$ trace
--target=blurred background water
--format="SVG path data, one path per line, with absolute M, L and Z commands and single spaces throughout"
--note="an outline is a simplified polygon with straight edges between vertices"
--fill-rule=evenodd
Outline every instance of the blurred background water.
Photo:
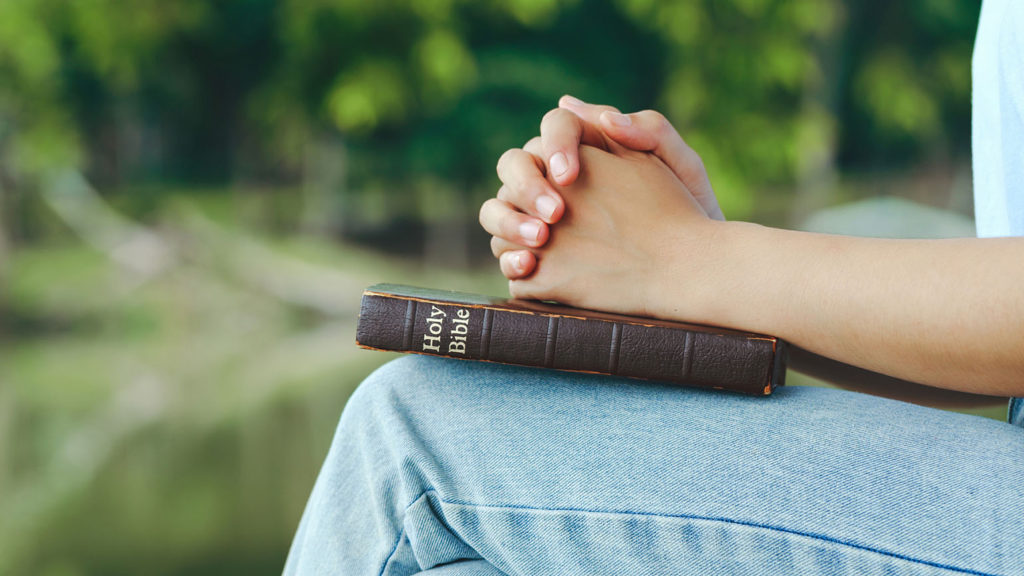
M 0 574 L 277 574 L 346 397 L 362 378 L 390 355 L 355 350 L 353 338 L 360 289 L 374 282 L 389 281 L 500 294 L 506 290 L 475 219 L 479 205 L 498 188 L 493 166 L 501 153 L 537 134 L 540 118 L 564 93 L 629 110 L 662 109 L 704 159 L 727 216 L 781 226 L 869 235 L 971 236 L 970 58 L 980 2 L 967 0 L 314 0 L 0 0 Z

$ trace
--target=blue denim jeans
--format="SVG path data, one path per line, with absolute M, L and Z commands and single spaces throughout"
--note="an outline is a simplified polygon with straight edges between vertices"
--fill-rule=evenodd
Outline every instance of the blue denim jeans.
M 813 388 L 783 388 L 767 399 L 608 378 L 409 355 L 386 365 L 366 380 L 350 399 L 292 545 L 284 574 L 400 575 L 424 572 L 437 575 L 844 574 L 1024 574 L 1024 428 L 972 416 L 956 414 L 848 392 Z

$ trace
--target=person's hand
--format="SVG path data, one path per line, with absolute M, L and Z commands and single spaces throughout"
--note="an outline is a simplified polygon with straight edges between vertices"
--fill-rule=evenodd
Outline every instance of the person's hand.
M 578 147 L 583 144 L 611 151 L 626 149 L 653 152 L 669 167 L 712 218 L 724 219 L 699 156 L 687 145 L 662 115 L 651 110 L 623 116 L 613 107 L 589 105 L 567 96 L 561 99 L 559 107 L 546 114 L 541 124 L 541 136 L 530 141 L 521 149 L 508 150 L 498 162 L 498 174 L 503 184 L 496 197 L 481 206 L 480 223 L 493 236 L 491 246 L 504 275 L 511 280 L 528 276 L 536 267 L 536 256 L 532 250 L 543 246 L 549 234 L 549 225 L 558 222 L 565 210 L 565 203 L 545 177 L 550 176 L 554 184 L 567 185 L 575 181 L 580 172 Z
M 665 316 L 664 298 L 659 298 L 658 291 L 678 293 L 680 277 L 688 283 L 698 283 L 704 274 L 706 248 L 714 242 L 716 223 L 671 170 L 653 154 L 623 150 L 612 153 L 584 145 L 579 148 L 580 174 L 570 186 L 551 185 L 564 199 L 567 209 L 542 246 L 531 249 L 538 259 L 535 271 L 528 277 L 510 280 L 510 291 L 514 297 L 556 301 L 575 306 L 629 314 Z M 672 282 L 672 290 L 661 290 Z
M 545 160 L 549 173 L 557 184 L 570 185 L 579 174 L 578 148 L 582 144 L 612 150 L 615 144 L 634 151 L 651 152 L 670 168 L 702 206 L 707 214 L 714 219 L 724 220 L 701 159 L 697 153 L 687 145 L 669 121 L 657 111 L 647 110 L 625 115 L 612 106 L 588 104 L 570 96 L 562 96 L 558 107 L 547 114 L 541 125 L 541 158 Z

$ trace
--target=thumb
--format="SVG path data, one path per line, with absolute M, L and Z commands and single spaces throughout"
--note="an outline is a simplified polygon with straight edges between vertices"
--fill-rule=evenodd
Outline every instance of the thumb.
M 661 114 L 651 109 L 630 114 L 623 114 L 612 111 L 601 112 L 599 119 L 602 129 L 609 138 L 627 148 L 638 151 L 651 152 L 665 163 L 691 192 L 708 215 L 712 219 L 725 220 L 715 197 L 702 160 L 694 150 L 689 147 L 667 119 Z

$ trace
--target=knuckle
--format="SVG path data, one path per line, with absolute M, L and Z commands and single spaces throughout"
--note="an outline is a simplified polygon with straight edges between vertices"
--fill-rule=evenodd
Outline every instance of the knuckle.
M 662 113 L 652 109 L 645 109 L 634 113 L 634 116 L 652 125 L 660 123 L 663 119 Z
M 534 177 L 531 175 L 526 177 L 517 179 L 511 186 L 514 198 L 513 204 L 517 205 L 520 208 L 526 208 L 520 204 L 530 201 L 532 194 L 531 194 L 533 187 Z
M 548 126 L 561 120 L 575 116 L 573 113 L 561 108 L 554 108 L 546 113 L 542 119 L 541 125 L 542 131 Z
M 544 146 L 542 138 L 538 136 L 533 138 L 523 146 L 524 151 L 530 155 L 530 160 L 533 165 L 536 166 L 539 173 L 543 174 L 543 167 Z
M 486 215 L 486 207 L 487 203 L 485 201 L 481 206 L 478 212 L 478 221 L 480 225 L 486 227 L 485 221 Z
M 530 153 L 522 149 L 513 149 L 508 151 L 499 159 L 498 174 L 503 183 L 510 186 L 518 186 L 522 180 L 532 175 L 530 171 L 535 165 Z
M 650 109 L 644 109 L 636 114 L 653 123 L 667 123 L 667 121 L 663 114 L 656 110 Z
M 674 128 L 665 116 L 660 112 L 653 110 L 645 110 L 638 114 L 643 115 L 645 122 L 660 134 L 666 134 L 674 131 Z
M 497 198 L 489 198 L 484 201 L 481 207 L 481 212 L 490 211 L 494 209 L 496 204 L 499 202 Z
M 480 223 L 486 227 L 488 223 L 493 217 L 495 213 L 496 205 L 499 201 L 495 198 L 491 198 L 482 203 L 478 216 Z
M 512 148 L 505 151 L 499 158 L 496 166 L 498 174 L 500 175 L 504 168 L 508 163 L 514 155 L 518 149 Z
M 503 185 L 499 191 L 497 199 L 504 202 L 506 207 L 510 205 L 521 210 L 525 208 L 524 204 L 529 202 L 530 191 L 529 178 L 510 178 L 508 182 Z
M 542 185 L 543 179 L 539 172 L 523 174 L 521 177 L 512 178 L 500 189 L 498 198 L 525 212 L 529 212 L 532 207 L 535 200 L 539 193 L 539 189 Z

